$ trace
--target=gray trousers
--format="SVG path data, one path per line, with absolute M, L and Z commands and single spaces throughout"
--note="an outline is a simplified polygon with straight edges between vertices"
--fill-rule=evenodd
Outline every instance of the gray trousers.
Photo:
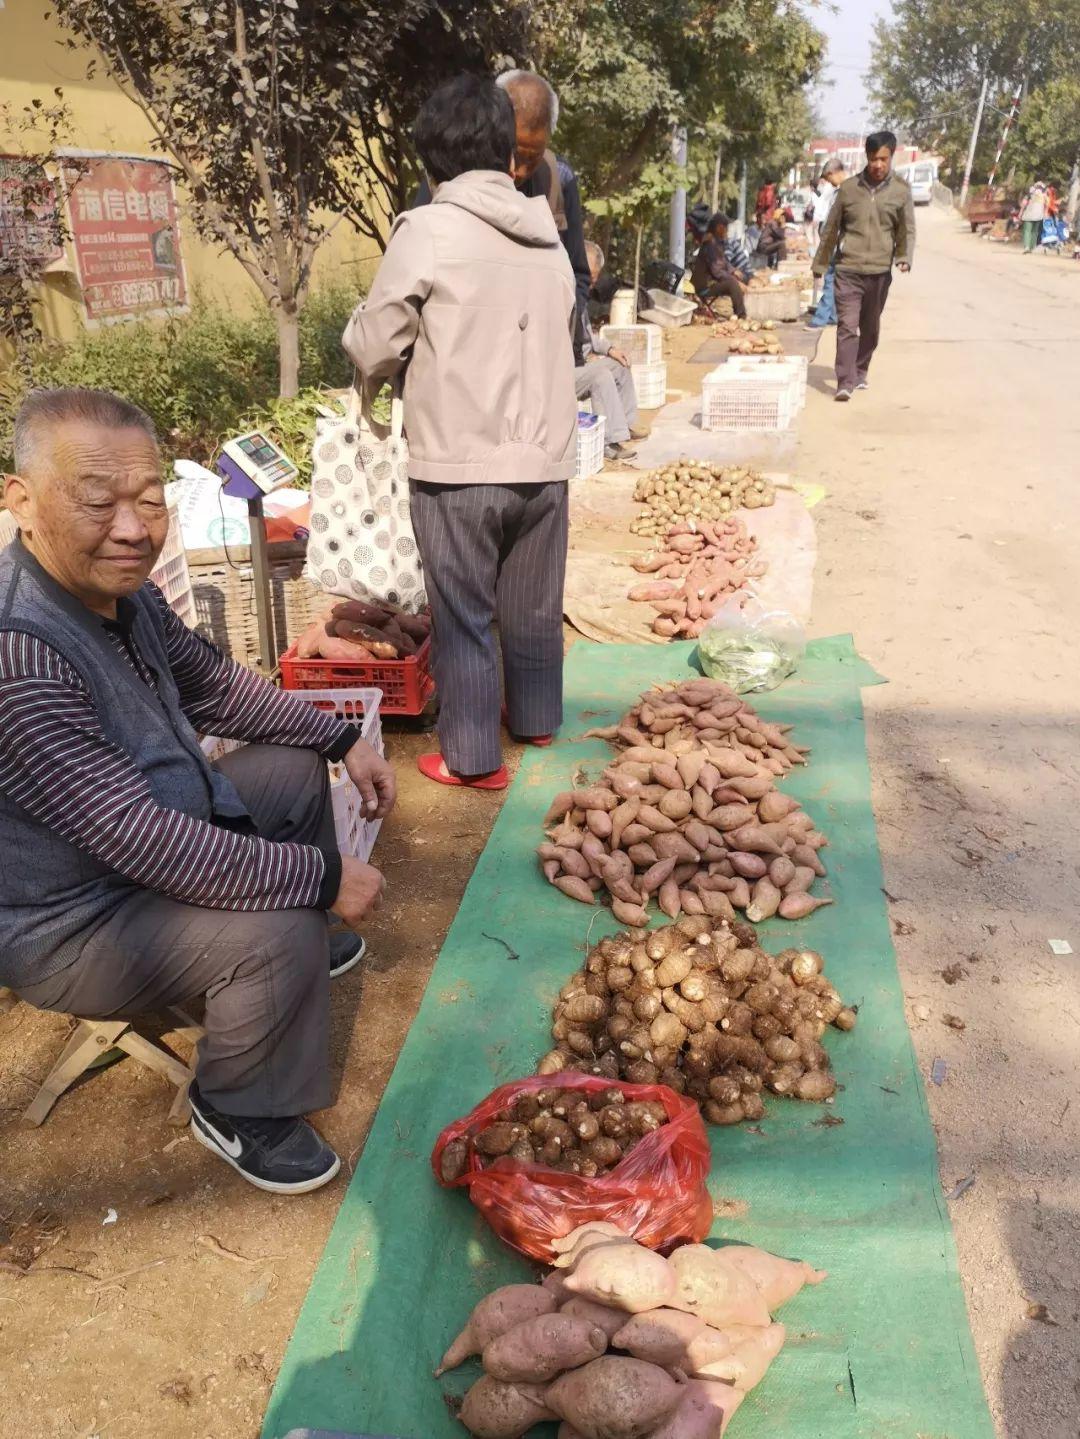
M 253 1117 L 287 1117 L 326 1107 L 332 1100 L 328 1062 L 329 946 L 327 914 L 312 909 L 249 913 L 196 907 L 147 890 L 138 890 L 85 938 L 75 963 L 19 994 L 31 1005 L 91 1019 L 131 1018 L 204 997 L 206 1034 L 200 1045 L 197 1079 L 202 1095 L 225 1114 Z M 262 838 L 336 848 L 326 762 L 309 750 L 250 745 L 223 758 L 217 766 L 233 780 Z
M 838 390 L 853 391 L 858 383 L 866 381 L 871 361 L 879 343 L 881 316 L 885 307 L 892 281 L 891 273 L 865 275 L 837 269 L 835 287 L 838 328 L 835 365 Z
M 433 622 L 433 664 L 440 702 L 438 729 L 441 749 L 448 768 L 464 776 L 490 773 L 501 765 L 499 658 L 491 626 L 498 619 L 510 732 L 523 738 L 554 733 L 562 719 L 563 599 L 568 533 L 568 486 L 564 481 L 538 484 L 445 486 L 413 481 L 411 485 L 412 517 L 422 559 Z
M 629 368 L 606 356 L 599 356 L 576 368 L 574 374 L 576 399 L 590 398 L 594 412 L 605 418 L 605 444 L 621 443 L 630 438 L 630 428 L 637 423 L 638 411 L 636 392 L 632 372 Z

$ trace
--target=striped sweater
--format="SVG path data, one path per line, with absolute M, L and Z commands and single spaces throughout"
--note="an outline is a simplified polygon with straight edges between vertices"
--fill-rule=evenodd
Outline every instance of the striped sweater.
M 56 650 L 32 635 L 0 630 L 0 788 L 28 814 L 136 884 L 194 905 L 247 911 L 330 906 L 340 881 L 340 859 L 311 846 L 276 842 L 209 823 L 158 805 L 142 775 L 125 752 L 106 739 L 89 693 L 77 673 Z M 184 713 L 197 731 L 250 742 L 310 747 L 331 760 L 341 759 L 358 737 L 357 729 L 270 685 L 264 678 L 232 661 L 183 624 L 152 585 L 165 628 L 168 658 Z M 154 674 L 137 653 L 124 619 L 124 601 L 118 622 L 101 621 L 110 639 L 145 683 L 156 690 Z

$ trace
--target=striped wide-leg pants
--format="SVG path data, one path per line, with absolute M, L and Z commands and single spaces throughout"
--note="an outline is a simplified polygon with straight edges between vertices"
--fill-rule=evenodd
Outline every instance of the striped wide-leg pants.
M 562 617 L 568 531 L 568 486 L 562 482 L 534 484 L 446 486 L 413 481 L 411 486 L 412 518 L 423 562 L 433 621 L 435 674 L 440 700 L 438 733 L 447 768 L 462 775 L 487 774 L 501 765 L 499 661 L 491 626 L 497 618 L 502 651 L 509 730 L 523 738 L 553 733 L 562 722 Z

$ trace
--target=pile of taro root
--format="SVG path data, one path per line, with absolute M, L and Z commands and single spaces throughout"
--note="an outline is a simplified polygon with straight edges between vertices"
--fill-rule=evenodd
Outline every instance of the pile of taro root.
M 822 1038 L 830 1024 L 842 1030 L 853 1029 L 857 1017 L 825 976 L 823 958 L 817 951 L 788 949 L 773 957 L 761 949 L 751 926 L 694 916 L 649 932 L 633 931 L 604 939 L 590 951 L 582 969 L 564 986 L 554 1009 L 552 1032 L 557 1046 L 538 1065 L 539 1074 L 579 1072 L 635 1083 L 662 1084 L 699 1102 L 705 1120 L 722 1126 L 763 1117 L 763 1091 L 814 1102 L 830 1100 L 836 1087 Z
M 591 1178 L 610 1172 L 641 1139 L 669 1122 L 665 1107 L 657 1101 L 629 1101 L 619 1088 L 590 1092 L 554 1087 L 523 1093 L 474 1136 L 454 1138 L 446 1146 L 439 1161 L 443 1182 L 452 1183 L 468 1171 L 471 1154 L 478 1156 L 482 1166 L 503 1156 L 518 1163 L 534 1163 Z M 570 1003 L 569 1013 L 574 1014 L 581 1003 Z
M 702 519 L 681 520 L 668 529 L 659 549 L 632 562 L 635 570 L 651 577 L 628 591 L 630 601 L 650 603 L 657 613 L 651 629 L 658 635 L 670 638 L 698 638 L 705 625 L 730 595 L 745 587 L 748 580 L 765 575 L 768 562 L 754 557 L 757 543 L 738 516 L 729 515 L 724 519 L 710 522 Z
M 719 681 L 700 678 L 648 691 L 619 725 L 588 732 L 622 747 L 596 784 L 556 795 L 546 815 L 547 838 L 537 851 L 545 878 L 570 898 L 592 905 L 606 889 L 615 917 L 623 924 L 645 928 L 652 898 L 671 919 L 682 913 L 732 919 L 740 909 L 755 923 L 776 915 L 798 921 L 831 901 L 808 893 L 816 878 L 826 873 L 818 851 L 828 843 L 796 801 L 775 788 L 777 779 L 805 760 L 806 751 L 790 743 L 787 726 L 767 723 L 740 697 Z
M 325 615 L 312 623 L 299 638 L 296 657 L 300 659 L 319 658 L 338 662 L 399 659 L 414 655 L 429 637 L 431 628 L 430 616 L 406 614 L 388 605 L 350 600 L 338 603 Z
M 732 352 L 745 355 L 756 354 L 781 355 L 784 349 L 774 330 L 774 322 L 743 320 L 732 318 L 713 326 L 713 335 L 731 341 L 729 348 Z
M 755 471 L 739 466 L 727 466 L 683 458 L 643 475 L 635 487 L 634 500 L 644 505 L 644 512 L 630 524 L 631 534 L 657 539 L 665 534 L 670 526 L 680 520 L 718 520 L 740 508 L 754 509 L 772 506 L 775 502 L 775 486 Z
M 720 1439 L 744 1397 L 760 1381 L 785 1342 L 786 1330 L 772 1314 L 807 1286 L 820 1284 L 827 1276 L 804 1262 L 783 1259 L 751 1246 L 683 1245 L 665 1259 L 608 1223 L 590 1223 L 555 1242 L 560 1257 L 541 1283 L 504 1286 L 481 1299 L 435 1371 L 437 1377 L 477 1354 L 485 1372 L 465 1394 L 457 1417 L 477 1439 L 519 1439 L 536 1424 L 561 1421 L 560 1439 Z

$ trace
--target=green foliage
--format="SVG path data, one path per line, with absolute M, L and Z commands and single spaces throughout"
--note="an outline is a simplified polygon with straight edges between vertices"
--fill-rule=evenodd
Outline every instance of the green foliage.
M 698 171 L 709 190 L 717 148 L 723 146 L 721 191 L 734 194 L 736 174 L 744 158 L 755 172 L 781 152 L 794 158 L 811 131 L 805 91 L 821 70 L 824 39 L 792 0 L 731 0 L 720 7 L 711 0 L 577 0 L 562 7 L 558 24 L 539 36 L 537 59 L 560 93 L 561 111 L 556 143 L 577 168 L 592 211 L 604 219 L 597 229 L 608 239 L 613 217 L 631 216 L 640 223 L 656 222 L 676 181 L 669 150 L 675 121 L 687 126 L 691 171 Z
M 278 393 L 277 331 L 268 310 L 237 316 L 197 296 L 190 311 L 166 322 L 136 321 L 84 332 L 72 343 L 40 342 L 22 347 L 22 367 L 9 371 L 0 387 L 0 465 L 10 465 L 13 416 L 27 387 L 77 385 L 114 390 L 141 406 L 153 419 L 167 455 L 182 455 L 206 462 L 222 439 L 239 431 L 244 417 L 262 410 Z M 307 388 L 348 384 L 351 370 L 339 340 L 357 297 L 341 289 L 315 290 L 300 320 L 301 381 Z
M 945 178 L 955 181 L 962 175 L 983 76 L 988 76 L 990 105 L 976 157 L 974 181 L 985 182 L 1001 135 L 1002 119 L 1018 84 L 1026 81 L 1027 95 L 1004 161 L 1005 174 L 1015 165 L 1019 179 L 1066 177 L 1080 139 L 1075 128 L 1075 108 L 1069 94 L 1075 82 L 1075 57 L 1080 45 L 1080 0 L 897 0 L 892 20 L 879 22 L 871 67 L 872 96 L 884 120 L 901 128 L 914 142 L 943 154 Z M 1062 106 L 1055 121 L 1054 105 Z

